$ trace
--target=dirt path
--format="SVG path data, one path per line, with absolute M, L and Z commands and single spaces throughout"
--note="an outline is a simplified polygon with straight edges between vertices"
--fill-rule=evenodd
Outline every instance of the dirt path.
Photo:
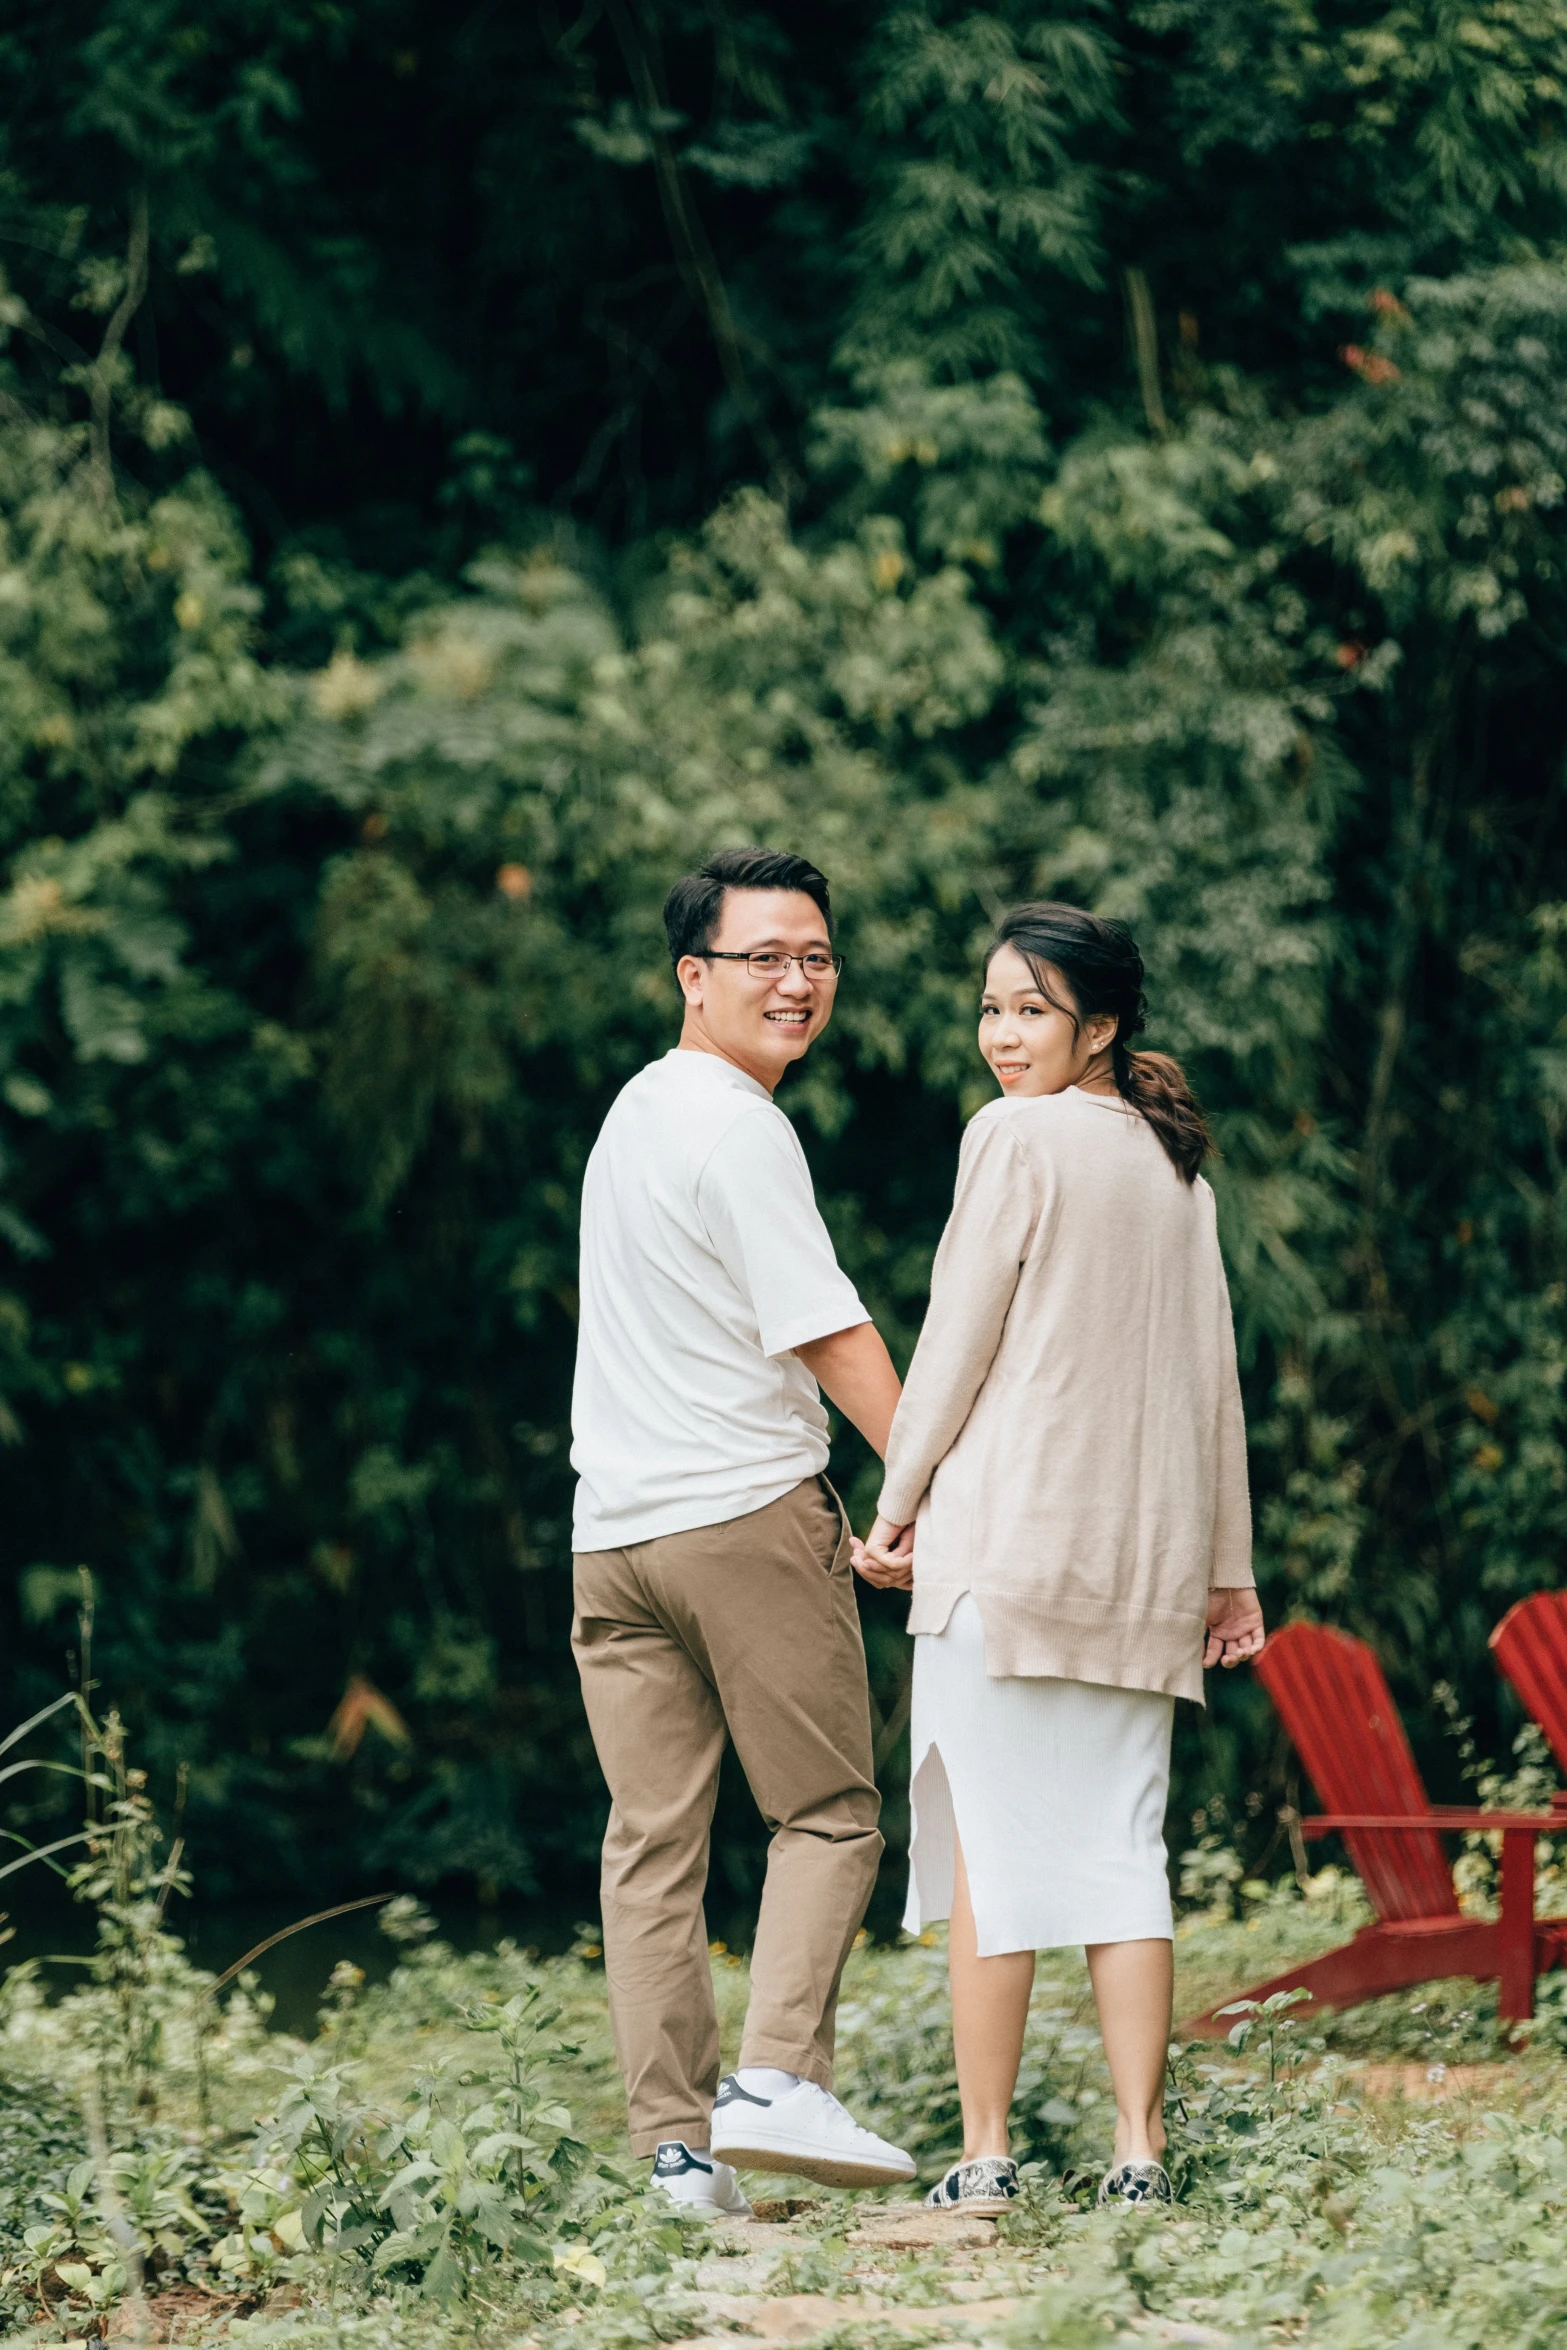
M 862 2214 L 844 2239 L 843 2291 L 790 2290 L 793 2273 L 808 2262 L 819 2239 L 782 2217 L 720 2222 L 713 2228 L 713 2252 L 697 2269 L 695 2323 L 710 2329 L 687 2336 L 681 2350 L 738 2350 L 736 2334 L 779 2345 L 802 2345 L 861 2323 L 915 2342 L 981 2343 L 998 2339 L 1005 2324 L 1038 2293 L 1037 2262 L 1001 2243 L 994 2221 L 927 2215 L 917 2207 Z M 1221 2345 L 1229 2338 L 1203 2325 L 1149 2318 L 1134 2329 L 1149 2342 Z

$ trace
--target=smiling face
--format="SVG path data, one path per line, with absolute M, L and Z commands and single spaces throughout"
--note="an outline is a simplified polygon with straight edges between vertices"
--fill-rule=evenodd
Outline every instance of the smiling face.
M 1063 976 L 1052 967 L 1045 967 L 1055 1002 L 1043 992 L 1029 962 L 1012 944 L 999 947 L 988 965 L 978 1033 L 979 1048 L 1006 1095 L 1013 1098 L 1056 1094 L 1078 1084 L 1097 1091 L 1115 1092 L 1109 1049 L 1117 1028 L 1114 1017 L 1102 1014 L 1077 1023 L 1063 1007 L 1074 1000 Z
M 686 1007 L 681 1046 L 718 1054 L 773 1091 L 791 1063 L 799 1060 L 828 1023 L 835 999 L 836 979 L 830 974 L 813 982 L 795 960 L 787 963 L 782 977 L 756 978 L 744 962 L 686 955 L 676 965 Z M 713 956 L 747 955 L 770 950 L 792 958 L 833 952 L 826 921 L 816 903 L 802 891 L 727 889 L 710 947 Z

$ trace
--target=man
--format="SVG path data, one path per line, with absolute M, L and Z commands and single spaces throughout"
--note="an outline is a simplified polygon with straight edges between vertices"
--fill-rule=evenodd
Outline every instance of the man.
M 830 2091 L 838 1979 L 873 1885 L 880 1853 L 865 1670 L 842 1510 L 824 1476 L 829 1444 L 818 1384 L 883 1455 L 900 1387 L 885 1347 L 831 1250 L 796 1133 L 771 1096 L 829 1021 L 839 973 L 826 879 L 802 857 L 742 848 L 720 854 L 669 892 L 664 920 L 685 1010 L 679 1045 L 628 1083 L 611 1110 L 587 1166 L 583 1198 L 580 1333 L 574 1400 L 576 1658 L 612 1809 L 603 1851 L 602 1914 L 611 2015 L 636 2153 L 655 2155 L 654 2180 L 693 2209 L 746 2214 L 736 2164 L 858 2186 L 913 2178 L 913 2159 L 856 2125 Z M 725 1731 L 772 1833 L 739 2067 L 723 2081 L 702 1902 Z

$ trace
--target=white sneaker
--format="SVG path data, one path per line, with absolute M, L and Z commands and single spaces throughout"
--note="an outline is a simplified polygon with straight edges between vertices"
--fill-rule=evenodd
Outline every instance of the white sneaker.
M 916 2177 L 914 2158 L 855 2123 L 840 2102 L 826 2090 L 806 2080 L 772 2099 L 747 2092 L 731 2074 L 720 2082 L 712 2118 L 712 2152 L 737 2167 L 798 2175 L 822 2184 L 855 2187 L 904 2183 Z
M 738 2186 L 732 2166 L 689 2148 L 683 2141 L 664 2141 L 656 2149 L 651 2184 L 663 2190 L 682 2209 L 703 2217 L 751 2217 L 751 2207 Z

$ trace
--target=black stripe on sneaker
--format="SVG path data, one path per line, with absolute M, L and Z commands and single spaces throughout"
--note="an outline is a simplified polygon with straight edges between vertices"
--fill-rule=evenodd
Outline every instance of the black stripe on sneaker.
M 715 2100 L 714 2111 L 729 2105 L 743 2102 L 764 2109 L 769 2109 L 774 2100 L 746 2091 L 734 2075 L 723 2077 L 720 2083 Z
M 682 2141 L 666 2141 L 659 2144 L 656 2149 L 653 2168 L 653 2178 L 658 2179 L 685 2175 L 692 2172 L 699 2172 L 709 2176 L 713 2176 L 713 2163 L 696 2154 Z

